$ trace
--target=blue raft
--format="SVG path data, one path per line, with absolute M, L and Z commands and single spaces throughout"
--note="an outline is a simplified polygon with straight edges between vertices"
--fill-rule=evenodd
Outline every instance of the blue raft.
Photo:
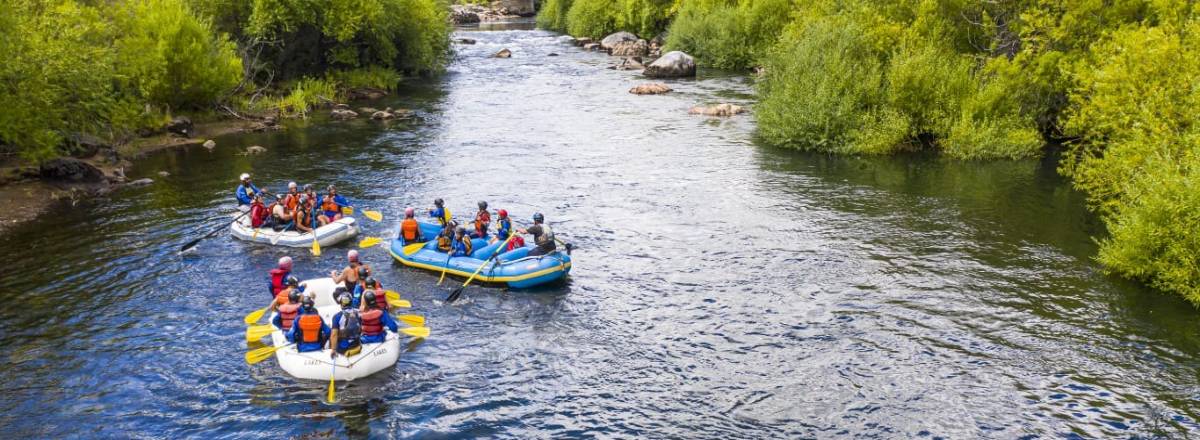
M 420 227 L 425 238 L 430 239 L 422 248 L 410 255 L 403 255 L 404 242 L 398 239 L 392 241 L 389 251 L 394 258 L 404 265 L 434 271 L 440 273 L 445 269 L 446 273 L 467 278 L 484 265 L 474 280 L 489 283 L 504 283 L 513 288 L 527 288 L 559 280 L 568 274 L 571 268 L 571 259 L 569 255 L 558 251 L 545 255 L 529 257 L 529 253 L 535 246 L 529 245 L 499 254 L 494 260 L 484 263 L 503 242 L 501 241 L 488 245 L 487 240 L 477 238 L 472 240 L 474 252 L 469 256 L 447 258 L 447 254 L 437 250 L 436 237 L 441 230 L 439 225 L 421 222 Z

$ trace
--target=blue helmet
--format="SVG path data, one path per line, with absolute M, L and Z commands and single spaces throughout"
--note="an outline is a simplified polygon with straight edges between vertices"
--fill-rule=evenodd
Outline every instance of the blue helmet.
M 540 213 L 535 213 L 533 216 L 533 221 L 539 223 L 543 222 L 544 218 L 543 214 L 539 212 Z

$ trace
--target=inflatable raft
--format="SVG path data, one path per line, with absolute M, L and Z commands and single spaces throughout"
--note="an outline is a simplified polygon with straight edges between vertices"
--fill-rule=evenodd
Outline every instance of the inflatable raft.
M 392 242 L 389 251 L 395 259 L 404 265 L 434 271 L 440 273 L 445 269 L 446 273 L 466 278 L 470 276 L 483 266 L 474 280 L 486 283 L 502 283 L 514 288 L 527 288 L 559 280 L 568 274 L 572 266 L 571 257 L 563 252 L 556 252 L 546 255 L 532 257 L 527 254 L 535 247 L 531 245 L 500 253 L 493 261 L 485 262 L 503 242 L 499 242 L 489 245 L 485 239 L 473 239 L 473 252 L 471 256 L 448 258 L 447 254 L 437 250 L 436 240 L 428 241 L 422 248 L 410 255 L 404 255 L 404 242 L 398 239 Z M 442 227 L 435 224 L 420 222 L 423 236 L 429 238 L 436 237 Z
M 292 247 L 307 247 L 312 246 L 313 238 L 313 232 L 304 233 L 293 228 L 285 231 L 279 232 L 269 228 L 257 228 L 258 232 L 255 235 L 255 228 L 250 227 L 250 220 L 248 216 L 231 223 L 231 232 L 234 237 L 244 240 L 270 244 L 274 241 L 274 245 Z M 345 217 L 332 223 L 318 227 L 315 231 L 318 243 L 322 246 L 328 246 L 336 244 L 356 236 L 359 232 L 355 219 L 351 217 Z
M 294 345 L 283 348 L 275 352 L 278 363 L 288 374 L 301 379 L 329 380 L 331 373 L 336 380 L 350 380 L 365 377 L 395 365 L 401 352 L 400 335 L 388 331 L 385 341 L 381 343 L 363 344 L 360 354 L 348 358 L 340 355 L 334 360 L 330 359 L 331 349 L 301 353 L 297 351 Z M 336 286 L 331 278 L 322 278 L 303 282 L 306 293 L 315 293 L 315 305 L 322 318 L 331 325 L 332 319 L 342 308 L 334 302 L 332 294 Z M 289 344 L 282 331 L 276 330 L 271 335 L 274 346 L 284 346 Z M 274 320 L 274 313 L 269 319 Z

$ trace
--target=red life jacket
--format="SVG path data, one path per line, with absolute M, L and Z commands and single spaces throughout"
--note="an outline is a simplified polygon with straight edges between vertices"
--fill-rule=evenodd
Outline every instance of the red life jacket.
M 260 203 L 252 205 L 250 214 L 251 218 L 251 227 L 257 228 L 262 226 L 270 212 L 267 208 Z
M 276 268 L 269 271 L 271 286 L 271 293 L 273 297 L 277 296 L 280 291 L 284 289 L 284 283 L 287 276 L 290 272 L 287 270 L 280 268 Z
M 383 333 L 383 326 L 381 318 L 383 311 L 378 309 L 372 309 L 361 313 L 361 325 L 363 335 L 367 335 L 374 336 Z
M 292 304 L 285 304 L 278 307 L 278 313 L 279 313 L 282 325 L 282 330 L 286 332 L 290 329 L 299 311 L 301 305 L 297 303 Z
M 512 237 L 507 246 L 506 250 L 511 251 L 514 249 L 525 246 L 525 243 L 522 237 L 518 235 Z
M 385 291 L 380 287 L 375 290 L 376 304 L 377 308 L 384 311 L 388 310 L 389 305 L 388 304 Z
M 320 330 L 323 322 L 320 316 L 314 313 L 301 316 L 299 322 L 299 329 L 302 333 L 302 342 L 308 343 L 317 342 L 319 341 Z
M 476 231 L 482 235 L 485 230 L 490 222 L 490 214 L 486 211 L 479 211 L 474 222 Z

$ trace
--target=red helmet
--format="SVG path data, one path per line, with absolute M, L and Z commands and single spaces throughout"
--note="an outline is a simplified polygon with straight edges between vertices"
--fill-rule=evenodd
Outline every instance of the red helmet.
M 508 214 L 506 210 L 502 209 L 501 208 L 498 212 L 499 216 L 502 218 L 506 218 Z
M 409 207 L 405 209 L 405 213 L 406 217 L 412 217 L 415 215 L 415 211 L 413 207 Z

